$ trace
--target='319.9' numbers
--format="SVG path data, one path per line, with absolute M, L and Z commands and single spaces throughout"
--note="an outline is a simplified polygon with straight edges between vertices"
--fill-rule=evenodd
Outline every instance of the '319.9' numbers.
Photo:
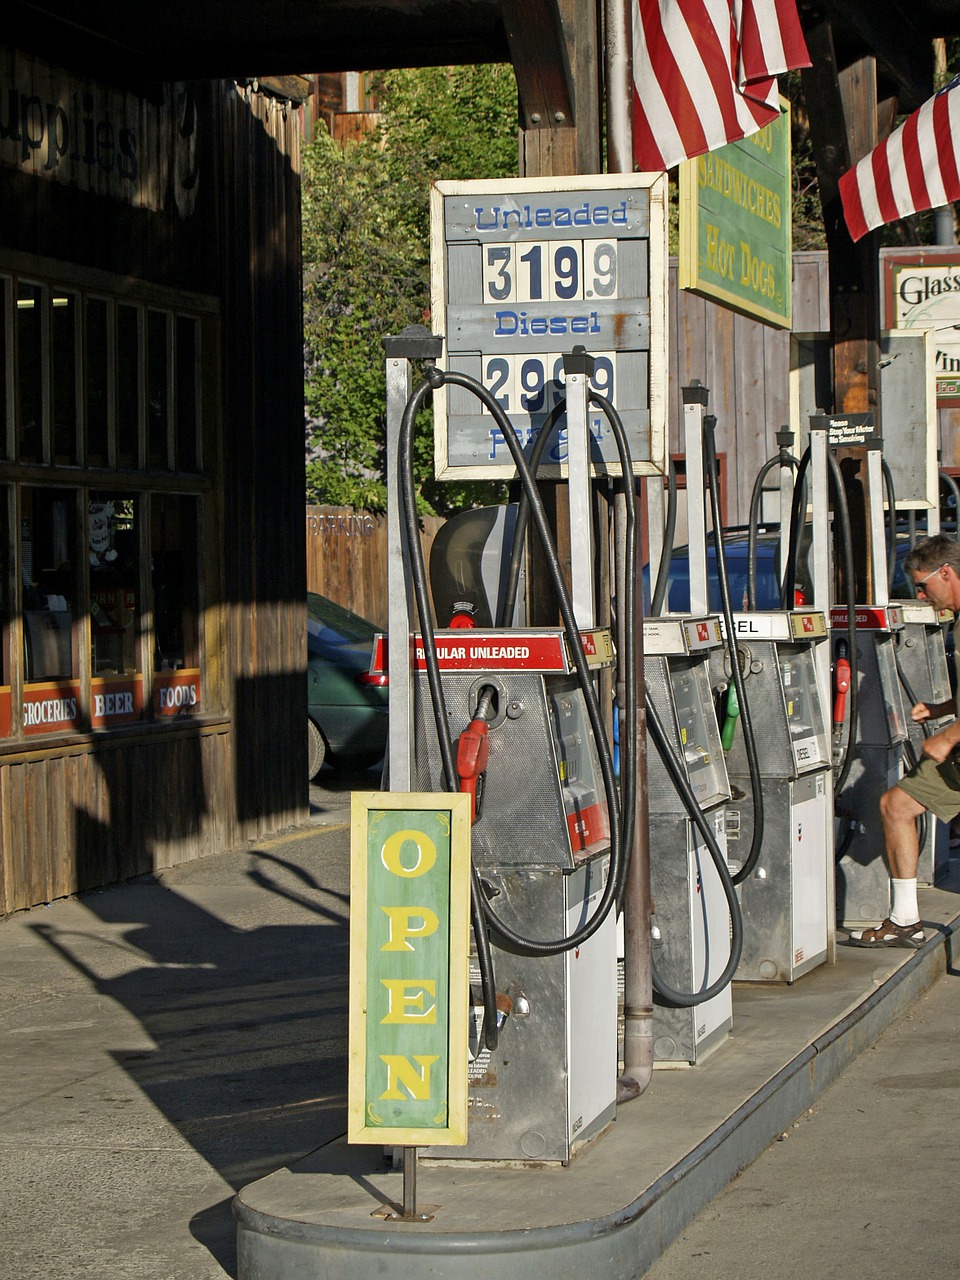
M 484 246 L 483 266 L 484 280 L 484 301 L 490 303 L 554 301 L 617 297 L 617 246 L 615 242 L 589 240 L 564 242 L 553 241 L 489 244 Z

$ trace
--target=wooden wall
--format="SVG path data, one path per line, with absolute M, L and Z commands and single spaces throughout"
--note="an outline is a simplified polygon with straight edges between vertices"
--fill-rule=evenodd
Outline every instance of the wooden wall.
M 717 450 L 726 456 L 727 485 L 725 495 L 726 519 L 729 524 L 747 523 L 752 486 L 765 461 L 777 453 L 776 433 L 790 422 L 790 332 L 761 323 L 677 287 L 677 262 L 671 259 L 668 297 L 669 357 L 668 427 L 670 453 L 684 453 L 681 387 L 698 378 L 710 391 L 708 411 L 717 417 Z M 829 331 L 829 294 L 825 253 L 798 253 L 794 255 L 793 326 L 796 333 Z
M 64 734 L 0 744 L 0 914 L 224 850 L 303 821 L 308 815 L 305 718 L 306 684 L 303 385 L 299 229 L 299 134 L 295 107 L 231 82 L 204 81 L 188 87 L 198 123 L 196 168 L 175 175 L 190 186 L 190 199 L 149 210 L 0 167 L 0 206 L 9 213 L 0 232 L 0 251 L 100 271 L 124 278 L 134 297 L 140 283 L 194 291 L 219 303 L 219 355 L 214 388 L 206 387 L 203 576 L 204 657 L 202 716 L 163 725 L 138 724 L 115 730 Z M 3 479 L 20 479 L 15 465 L 7 462 Z
M 305 550 L 300 532 L 305 498 L 299 164 L 299 128 L 294 107 L 225 81 L 219 94 L 222 209 L 221 245 L 223 370 L 223 505 L 224 589 L 222 616 L 226 704 L 235 723 L 230 791 L 216 800 L 231 812 L 241 839 L 259 836 L 307 817 L 305 706 L 306 693 Z
M 341 604 L 383 628 L 387 626 L 387 527 L 385 518 L 350 509 L 327 506 L 307 506 L 306 514 L 307 588 Z M 421 541 L 428 564 L 430 547 L 444 520 L 426 516 L 422 522 Z

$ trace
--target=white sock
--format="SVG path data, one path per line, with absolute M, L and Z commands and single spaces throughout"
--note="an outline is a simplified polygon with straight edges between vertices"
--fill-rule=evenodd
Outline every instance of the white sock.
M 917 881 L 915 877 L 911 879 L 892 879 L 893 901 L 889 919 L 894 923 L 903 926 L 915 923 L 919 920 L 919 912 L 917 894 Z

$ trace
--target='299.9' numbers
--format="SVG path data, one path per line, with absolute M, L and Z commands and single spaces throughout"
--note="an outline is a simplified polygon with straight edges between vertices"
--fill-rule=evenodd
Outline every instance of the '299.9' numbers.
M 566 242 L 553 241 L 491 244 L 484 246 L 484 301 L 493 303 L 572 300 L 599 298 L 615 298 L 617 294 L 617 246 L 615 242 L 589 240 Z
M 544 354 L 527 356 L 511 355 L 488 357 L 483 361 L 483 383 L 494 396 L 505 413 L 532 413 L 549 412 L 564 395 L 563 354 Z M 612 352 L 597 355 L 590 388 L 614 403 L 614 360 Z

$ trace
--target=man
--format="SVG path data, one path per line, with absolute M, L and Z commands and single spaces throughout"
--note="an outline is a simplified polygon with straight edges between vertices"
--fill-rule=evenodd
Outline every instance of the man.
M 917 895 L 917 870 L 919 847 L 916 819 L 928 810 L 948 825 L 960 811 L 960 766 L 949 758 L 960 742 L 960 719 L 955 719 L 942 730 L 924 739 L 922 760 L 881 797 L 880 808 L 887 861 L 892 880 L 892 904 L 890 915 L 880 925 L 851 936 L 852 944 L 863 947 L 899 946 L 917 948 L 926 940 L 919 919 Z M 953 634 L 956 654 L 960 655 L 960 542 L 941 533 L 917 544 L 904 559 L 904 572 L 912 578 L 918 597 L 926 599 L 938 609 L 950 608 L 954 613 Z M 913 721 L 918 722 L 960 712 L 960 688 L 957 700 L 934 704 L 918 703 L 910 709 Z

